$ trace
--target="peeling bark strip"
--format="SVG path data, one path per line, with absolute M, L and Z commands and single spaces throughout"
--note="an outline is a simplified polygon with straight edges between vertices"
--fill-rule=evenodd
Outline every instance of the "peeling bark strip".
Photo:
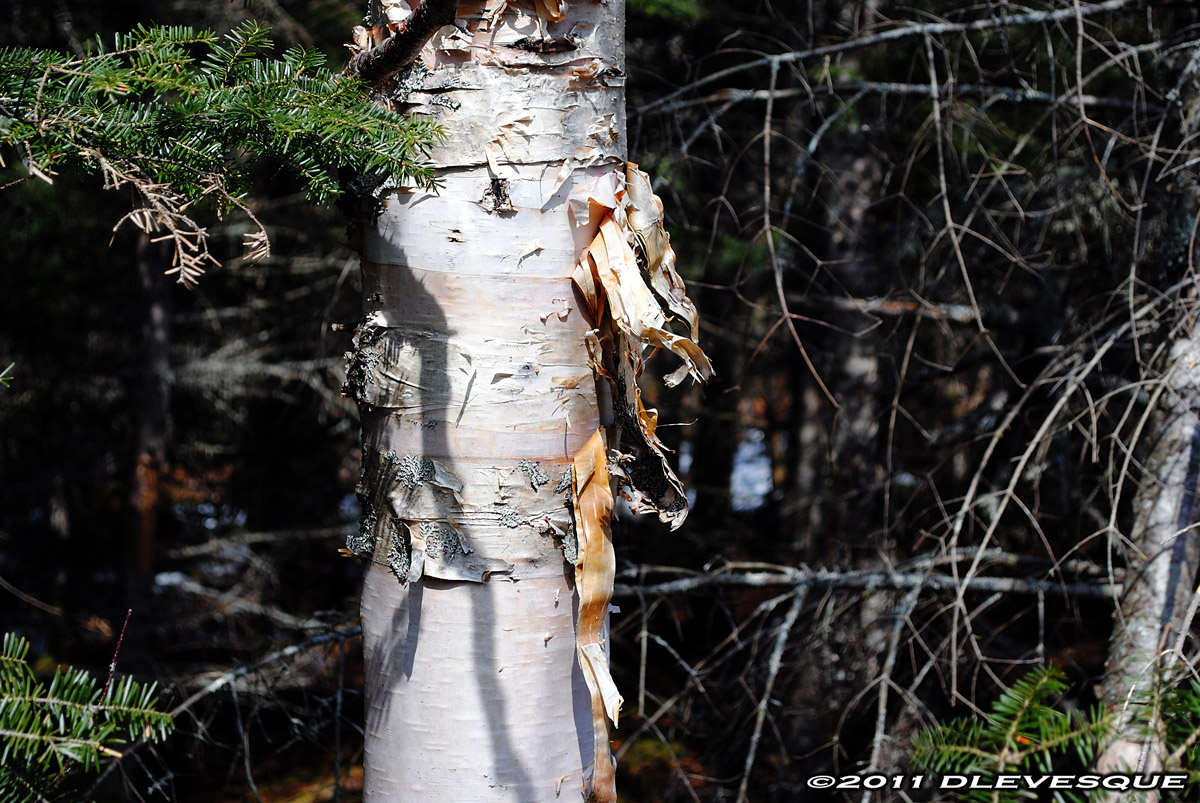
M 420 54 L 419 79 L 404 80 L 404 101 L 410 113 L 436 116 L 446 139 L 429 153 L 441 183 L 437 192 L 381 185 L 379 214 L 361 223 L 364 313 L 349 362 L 347 389 L 359 403 L 363 425 L 363 525 L 347 546 L 369 556 L 362 601 L 367 700 L 364 799 L 370 803 L 402 801 L 615 801 L 606 717 L 617 713 L 603 649 L 611 569 L 603 572 L 603 537 L 572 522 L 577 498 L 606 527 L 611 508 L 604 447 L 592 453 L 596 471 L 585 498 L 574 492 L 570 472 L 580 453 L 603 426 L 587 342 L 592 328 L 572 286 L 571 271 L 598 229 L 587 200 L 619 184 L 624 171 L 623 7 L 619 0 L 514 4 L 463 1 L 456 24 L 438 29 Z M 575 46 L 521 49 L 505 45 L 536 38 Z M 587 577 L 587 597 L 575 598 L 574 572 Z M 598 719 L 589 681 L 602 693 Z
M 711 363 L 694 341 L 698 328 L 697 314 L 674 268 L 675 257 L 662 224 L 662 205 L 651 191 L 648 177 L 629 162 L 622 190 L 615 182 L 615 173 L 586 198 L 588 220 L 600 214 L 599 230 L 573 272 L 573 281 L 588 305 L 594 329 L 587 335 L 592 366 L 599 380 L 611 382 L 617 431 L 633 443 L 633 453 L 612 449 L 604 430 L 598 430 L 574 458 L 572 495 L 575 530 L 575 576 L 580 608 L 576 633 L 580 662 L 590 695 L 595 739 L 591 800 L 615 800 L 615 765 L 608 742 L 608 722 L 615 728 L 623 700 L 610 675 L 605 640 L 608 607 L 613 593 L 615 565 L 610 526 L 613 509 L 612 478 L 618 478 L 634 513 L 654 512 L 675 530 L 688 515 L 684 488 L 668 464 L 656 433 L 657 413 L 644 407 L 637 381 L 644 368 L 643 351 L 649 345 L 670 350 L 682 359 L 683 366 L 665 379 L 668 385 L 676 385 L 688 374 L 703 381 L 713 373 Z M 685 320 L 692 339 L 670 332 L 667 309 Z
M 575 284 L 587 302 L 596 328 L 591 336 L 593 368 L 612 384 L 615 415 L 620 432 L 632 445 L 633 451 L 617 452 L 613 473 L 620 479 L 634 513 L 652 512 L 676 530 L 688 516 L 685 490 L 666 460 L 665 449 L 656 434 L 657 412 L 644 406 L 637 381 L 644 369 L 643 351 L 649 346 L 669 350 L 681 359 L 682 366 L 664 379 L 669 386 L 678 385 L 687 375 L 704 382 L 714 373 L 710 361 L 697 344 L 698 316 L 674 267 L 675 257 L 662 224 L 662 203 L 652 193 L 648 177 L 631 162 L 625 167 L 625 188 L 589 197 L 590 206 L 604 211 L 599 230 L 574 272 Z M 688 325 L 688 337 L 671 332 L 668 312 L 673 312 Z
M 594 739 L 594 758 L 591 772 L 592 800 L 615 800 L 615 761 L 610 750 L 608 721 L 616 728 L 622 699 L 611 677 L 605 645 L 609 609 L 615 577 L 615 561 L 610 528 L 614 502 L 607 466 L 607 444 L 603 432 L 598 430 L 573 460 L 573 508 L 578 544 L 575 572 L 576 589 L 579 599 L 579 611 L 576 632 L 579 661 L 590 696 Z

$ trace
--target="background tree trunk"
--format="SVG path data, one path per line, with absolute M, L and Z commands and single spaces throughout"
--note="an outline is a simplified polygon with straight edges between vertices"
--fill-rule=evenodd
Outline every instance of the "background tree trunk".
M 1189 610 L 1200 562 L 1200 542 L 1196 537 L 1196 487 L 1200 464 L 1200 423 L 1196 422 L 1200 401 L 1200 343 L 1194 330 L 1175 342 L 1162 390 L 1162 405 L 1144 464 L 1147 474 L 1134 500 L 1134 524 L 1130 539 L 1129 584 L 1117 611 L 1103 686 L 1103 700 L 1116 711 L 1116 736 L 1100 759 L 1098 767 L 1105 772 L 1128 771 L 1161 772 L 1165 755 L 1159 698 L 1172 679 L 1194 612 Z
M 169 424 L 170 381 L 169 328 L 170 308 L 169 279 L 163 275 L 166 266 L 170 266 L 170 255 L 161 243 L 154 243 L 149 235 L 143 234 L 138 238 L 136 263 L 141 286 L 142 345 L 139 369 L 139 399 L 134 448 L 134 474 L 132 483 L 130 536 L 127 548 L 126 582 L 128 595 L 135 598 L 139 589 L 144 589 L 153 569 L 161 479 L 165 466 Z
M 1162 772 L 1166 755 L 1160 699 L 1178 665 L 1183 639 L 1189 631 L 1194 613 L 1189 608 L 1200 558 L 1200 543 L 1195 536 L 1197 475 L 1200 470 L 1200 429 L 1196 412 L 1200 407 L 1200 344 L 1194 331 L 1175 344 L 1163 394 L 1166 401 L 1145 465 L 1148 474 L 1134 501 L 1134 523 L 1129 560 L 1131 581 L 1118 609 L 1103 683 L 1103 699 L 1116 712 L 1116 736 L 1099 759 L 1098 768 L 1104 772 Z
M 1145 443 L 1144 476 L 1134 499 L 1128 554 L 1127 587 L 1115 616 L 1101 698 L 1116 714 L 1116 735 L 1098 761 L 1100 771 L 1160 772 L 1167 752 L 1160 698 L 1174 682 L 1195 611 L 1189 609 L 1200 564 L 1200 541 L 1196 534 L 1196 488 L 1200 465 L 1200 335 L 1195 330 L 1194 313 L 1184 314 L 1177 330 L 1171 333 L 1165 371 L 1151 399 L 1159 409 L 1152 410 Z M 1189 175 L 1169 184 L 1163 204 L 1165 221 L 1162 238 L 1140 260 L 1145 264 L 1182 264 L 1193 270 L 1192 237 L 1185 240 L 1171 233 L 1195 230 L 1194 211 L 1200 201 L 1200 184 Z M 1181 72 L 1173 93 L 1182 96 L 1179 116 L 1172 115 L 1165 125 L 1179 128 L 1168 132 L 1185 142 L 1193 137 L 1200 119 L 1195 72 L 1200 63 L 1194 54 Z
M 590 328 L 570 280 L 578 255 L 595 234 L 600 210 L 590 211 L 588 196 L 611 196 L 625 161 L 623 94 L 623 6 L 584 1 L 568 9 L 538 5 L 538 17 L 519 7 L 460 3 L 458 29 L 443 28 L 423 53 L 428 72 L 420 64 L 397 77 L 397 93 L 419 113 L 437 113 L 448 138 L 432 155 L 442 182 L 437 192 L 384 189 L 379 217 L 361 228 L 366 317 L 357 332 L 348 380 L 363 418 L 362 528 L 348 546 L 371 557 L 362 598 L 367 697 L 365 800 L 372 801 L 568 800 L 586 792 L 595 755 L 607 754 L 607 732 L 594 737 L 590 696 L 576 660 L 572 567 L 562 559 L 563 535 L 570 542 L 570 465 L 601 422 L 585 338 Z

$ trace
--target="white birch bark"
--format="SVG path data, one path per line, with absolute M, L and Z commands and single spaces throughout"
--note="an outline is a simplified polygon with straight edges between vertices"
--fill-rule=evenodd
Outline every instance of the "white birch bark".
M 363 525 L 350 550 L 371 555 L 362 600 L 367 696 L 365 795 L 366 801 L 552 801 L 586 797 L 594 756 L 591 702 L 576 659 L 572 566 L 563 560 L 571 545 L 569 471 L 573 457 L 598 428 L 601 415 L 584 335 L 590 330 L 571 282 L 578 254 L 595 236 L 598 211 L 589 212 L 588 195 L 607 192 L 624 169 L 623 4 L 581 0 L 552 22 L 562 9 L 542 4 L 540 17 L 525 5 L 459 4 L 458 32 L 447 26 L 426 48 L 423 82 L 420 68 L 399 78 L 416 112 L 436 114 L 448 137 L 432 154 L 442 184 L 438 191 L 386 190 L 380 216 L 362 231 L 365 318 L 357 333 L 348 386 L 359 402 L 363 420 Z

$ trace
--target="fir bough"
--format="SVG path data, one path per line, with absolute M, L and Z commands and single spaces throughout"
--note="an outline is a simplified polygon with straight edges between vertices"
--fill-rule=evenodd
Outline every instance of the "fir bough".
M 1062 695 L 1068 688 L 1063 672 L 1055 666 L 1046 666 L 1032 671 L 1005 692 L 981 719 L 965 717 L 921 731 L 914 739 L 913 761 L 928 771 L 940 774 L 978 774 L 993 776 L 1004 773 L 1049 774 L 1073 771 L 1092 764 L 1102 742 L 1111 730 L 1111 719 L 1099 709 L 1086 714 L 1065 713 L 1050 706 L 1050 702 Z M 979 790 L 958 790 L 964 800 L 1003 803 L 1028 798 L 1027 790 Z M 1083 795 L 1065 790 L 1052 790 L 1053 801 L 1076 801 L 1086 799 Z
M 1190 774 L 1187 800 L 1197 800 L 1200 792 L 1195 785 L 1200 778 L 1200 683 L 1192 680 L 1185 683 L 1181 682 L 1167 690 L 1162 700 L 1162 711 L 1165 741 L 1169 754 L 1166 763 L 1168 771 L 1185 771 Z
M 0 803 L 29 803 L 78 799 L 69 795 L 71 772 L 97 770 L 102 757 L 119 755 L 117 747 L 143 739 L 161 741 L 174 728 L 170 715 L 158 709 L 154 685 L 142 685 L 127 677 L 103 689 L 83 670 L 67 667 L 58 668 L 48 688 L 37 680 L 27 662 L 28 642 L 12 634 L 5 634 L 0 652 Z
M 0 48 L 0 145 L 13 149 L 31 175 L 48 181 L 65 168 L 101 174 L 107 187 L 133 186 L 144 204 L 123 218 L 147 232 L 158 231 L 175 246 L 175 269 L 184 283 L 193 282 L 213 260 L 208 250 L 205 230 L 189 217 L 189 206 L 202 199 L 213 199 L 221 212 L 240 208 L 258 228 L 246 241 L 252 258 L 267 255 L 266 233 L 246 203 L 249 161 L 269 160 L 289 167 L 302 178 L 311 199 L 320 204 L 339 193 L 338 169 L 384 173 L 428 187 L 433 175 L 423 162 L 424 151 L 440 134 L 435 122 L 425 117 L 405 117 L 371 103 L 361 80 L 329 71 L 322 53 L 300 47 L 289 48 L 279 59 L 268 56 L 273 47 L 265 27 L 250 21 L 225 36 L 184 27 L 141 27 L 115 38 L 110 47 L 98 41 L 83 58 L 40 48 Z

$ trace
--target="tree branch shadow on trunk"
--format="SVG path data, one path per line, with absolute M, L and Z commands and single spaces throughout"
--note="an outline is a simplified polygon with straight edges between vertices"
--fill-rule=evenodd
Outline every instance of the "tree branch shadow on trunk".
M 551 602 L 535 578 L 512 580 L 501 574 L 488 576 L 482 583 L 441 579 L 427 574 L 403 585 L 383 558 L 388 546 L 380 543 L 366 572 L 363 591 L 364 650 L 366 662 L 366 690 L 383 690 L 379 696 L 367 699 L 367 731 L 378 735 L 376 766 L 395 763 L 394 744 L 421 737 L 417 732 L 378 734 L 378 723 L 396 723 L 394 707 L 400 705 L 405 728 L 427 717 L 461 722 L 461 729 L 439 728 L 445 738 L 477 739 L 480 726 L 489 749 L 475 754 L 488 765 L 460 768 L 465 773 L 486 775 L 495 786 L 519 788 L 519 801 L 542 800 L 534 792 L 533 771 L 513 737 L 523 731 L 519 719 L 536 717 L 537 704 L 519 707 L 511 686 L 506 687 L 505 664 L 509 654 L 501 640 L 513 636 L 502 623 L 512 620 L 513 601 L 505 596 L 524 593 L 544 606 Z M 401 452 L 388 436 L 389 427 L 417 428 L 418 436 L 402 448 L 438 462 L 454 476 L 465 477 L 474 467 L 457 458 L 446 428 L 454 426 L 458 411 L 446 408 L 442 395 L 428 392 L 451 370 L 450 343 L 454 336 L 449 318 L 433 294 L 402 264 L 386 265 L 389 286 L 404 290 L 404 310 L 418 310 L 423 331 L 437 332 L 439 337 L 404 337 L 404 346 L 419 352 L 420 376 L 405 378 L 414 395 L 405 405 L 429 415 L 427 420 L 379 421 L 390 414 L 384 408 L 363 409 L 364 461 L 369 450 Z M 572 668 L 572 700 L 582 766 L 590 764 L 592 752 L 590 702 L 577 660 Z M 471 517 L 447 499 L 445 512 L 467 545 L 472 541 Z M 420 789 L 391 789 L 375 788 L 381 799 L 411 799 Z M 415 513 L 388 505 L 397 521 L 417 526 Z M 576 615 L 573 595 L 564 595 L 557 610 Z M 430 666 L 446 667 L 432 685 L 438 693 L 430 695 Z M 469 722 L 469 710 L 482 711 L 484 722 Z M 451 678 L 469 678 L 461 689 L 448 686 Z M 396 777 L 414 778 L 412 767 L 396 772 Z M 410 559 L 420 561 L 419 548 L 409 545 Z M 477 694 L 482 704 L 476 710 L 466 699 Z M 450 628 L 469 620 L 469 628 L 450 632 Z M 562 563 L 563 576 L 573 577 L 572 567 Z M 436 743 L 425 746 L 430 755 L 441 750 Z M 399 263 L 406 261 L 401 251 L 390 258 Z M 412 695 L 432 696 L 442 699 L 416 699 Z M 452 668 L 468 664 L 466 673 Z

